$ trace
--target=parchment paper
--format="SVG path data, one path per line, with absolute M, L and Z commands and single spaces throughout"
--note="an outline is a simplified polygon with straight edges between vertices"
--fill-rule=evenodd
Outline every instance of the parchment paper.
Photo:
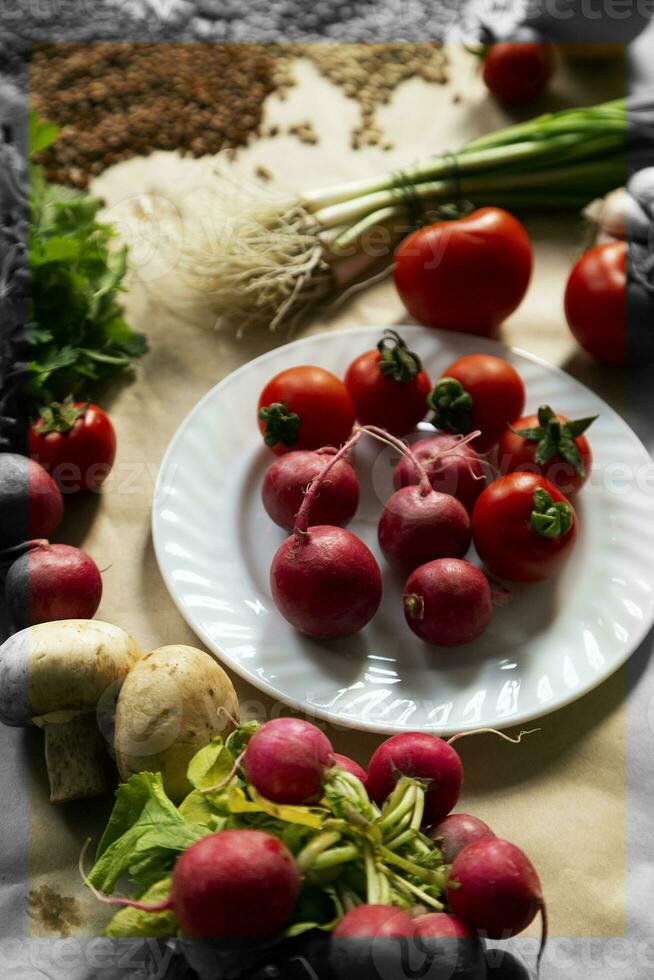
M 624 928 L 624 680 L 621 671 L 584 699 L 542 720 L 540 731 L 515 748 L 488 736 L 459 743 L 467 777 L 459 808 L 477 814 L 528 852 L 541 874 L 550 909 L 552 934 L 564 936 L 620 936 Z M 236 339 L 203 330 L 164 311 L 137 282 L 128 297 L 129 320 L 148 334 L 152 351 L 137 368 L 135 381 L 110 394 L 108 404 L 117 431 L 119 452 L 116 467 L 103 495 L 72 501 L 57 539 L 85 547 L 103 569 L 104 597 L 97 616 L 128 629 L 146 649 L 169 643 L 198 643 L 175 609 L 163 585 L 153 555 L 149 526 L 151 494 L 158 465 L 166 446 L 184 416 L 211 386 L 244 362 L 288 338 L 264 334 Z M 438 150 L 455 148 L 469 137 L 508 122 L 510 117 L 485 95 L 473 59 L 460 50 L 452 50 L 453 80 L 447 87 L 431 87 L 417 81 L 405 83 L 379 115 L 384 132 L 397 144 L 393 153 L 349 150 L 349 130 L 357 121 L 358 107 L 303 62 L 296 64 L 298 84 L 285 102 L 270 98 L 267 119 L 283 126 L 310 118 L 321 139 L 317 146 L 303 145 L 292 135 L 263 140 L 240 154 L 236 165 L 251 177 L 256 165 L 265 165 L 280 186 L 293 190 L 398 166 Z M 32 774 L 30 797 L 30 884 L 40 908 L 48 888 L 65 899 L 59 921 L 49 925 L 37 911 L 31 918 L 32 935 L 94 935 L 109 917 L 81 886 L 77 870 L 78 854 L 87 835 L 97 839 L 112 804 L 108 799 L 53 809 L 48 803 L 39 733 L 25 736 Z M 566 276 L 583 243 L 581 222 L 574 217 L 555 220 L 544 215 L 527 222 L 535 247 L 535 276 L 525 303 L 503 328 L 503 339 L 562 366 L 588 383 L 620 411 L 623 395 L 620 375 L 594 364 L 577 350 L 564 324 L 561 303 Z M 197 164 L 161 152 L 146 160 L 134 160 L 105 173 L 93 187 L 107 202 L 110 216 L 118 221 L 126 199 L 175 183 Z M 410 322 L 389 281 L 365 290 L 344 307 L 315 319 L 306 334 L 355 325 L 389 325 Z M 545 106 L 581 105 L 624 94 L 623 66 L 619 63 L 563 69 Z M 342 731 L 329 731 L 337 748 L 365 763 L 380 739 Z M 234 677 L 245 713 L 269 715 L 275 706 L 263 695 Z

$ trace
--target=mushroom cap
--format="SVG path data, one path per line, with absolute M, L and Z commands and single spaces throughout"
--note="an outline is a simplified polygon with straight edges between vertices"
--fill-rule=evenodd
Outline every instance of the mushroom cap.
M 97 620 L 62 620 L 31 626 L 11 636 L 0 648 L 0 721 L 9 726 L 25 726 L 33 719 L 57 712 L 93 710 L 102 697 L 123 680 L 142 653 L 130 635 L 118 627 Z
M 232 730 L 239 713 L 238 699 L 230 678 L 209 653 L 184 645 L 169 645 L 155 650 L 142 657 L 128 676 L 121 690 L 116 711 L 115 741 L 116 757 L 121 779 L 126 780 L 133 774 L 143 771 L 157 771 L 162 773 L 165 790 L 173 801 L 181 801 L 192 789 L 187 779 L 188 765 L 193 756 L 216 736 L 224 736 Z

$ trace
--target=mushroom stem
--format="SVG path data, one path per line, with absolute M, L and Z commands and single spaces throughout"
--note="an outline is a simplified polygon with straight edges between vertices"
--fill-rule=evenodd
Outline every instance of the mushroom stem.
M 60 720 L 44 718 L 33 720 L 45 732 L 45 755 L 50 787 L 50 803 L 59 804 L 82 798 L 89 798 L 99 796 L 107 792 L 109 787 L 106 769 L 107 762 L 105 741 L 97 726 L 95 711 L 78 714 L 69 720 Z

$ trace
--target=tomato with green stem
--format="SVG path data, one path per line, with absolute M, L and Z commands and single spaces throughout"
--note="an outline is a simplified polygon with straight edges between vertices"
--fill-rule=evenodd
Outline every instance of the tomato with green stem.
M 313 450 L 331 446 L 337 448 L 347 440 L 355 421 L 355 410 L 350 394 L 342 381 L 330 372 L 315 366 L 299 366 L 284 370 L 271 379 L 261 393 L 258 404 L 258 423 L 266 445 L 278 455 L 294 450 Z
M 108 415 L 96 405 L 86 402 L 77 402 L 70 397 L 59 403 L 54 403 L 42 411 L 40 417 L 31 424 L 29 432 L 29 455 L 49 472 L 64 493 L 73 493 L 83 491 L 98 491 L 110 472 L 114 462 L 116 450 L 116 437 L 114 428 Z
M 376 349 L 365 352 L 352 362 L 345 375 L 345 384 L 352 398 L 359 422 L 365 425 L 372 424 L 383 428 L 393 435 L 400 436 L 410 433 L 425 416 L 427 409 L 426 400 L 431 388 L 431 383 L 418 355 L 409 349 L 404 340 L 393 330 L 387 328 Z
M 485 452 L 496 444 L 508 425 L 522 414 L 525 400 L 525 389 L 521 378 L 509 363 L 493 355 L 474 354 L 461 357 L 446 368 L 428 398 L 428 403 L 434 414 L 431 419 L 435 427 L 450 433 L 465 435 L 477 429 L 482 433 L 473 441 L 473 447 L 479 452 Z
M 507 428 L 498 443 L 498 461 L 500 472 L 505 473 L 520 471 L 539 473 L 544 476 L 563 493 L 569 496 L 579 491 L 588 478 L 592 465 L 592 454 L 590 445 L 584 433 L 598 416 L 574 420 L 555 414 L 549 406 L 541 406 L 537 414 L 520 418 Z
M 574 547 L 577 536 L 577 518 L 572 504 L 557 488 L 540 474 L 517 472 L 502 476 L 489 485 L 479 497 L 472 515 L 473 540 L 478 553 L 490 573 L 497 577 L 519 582 L 533 583 L 545 580 L 558 571 L 568 559 Z

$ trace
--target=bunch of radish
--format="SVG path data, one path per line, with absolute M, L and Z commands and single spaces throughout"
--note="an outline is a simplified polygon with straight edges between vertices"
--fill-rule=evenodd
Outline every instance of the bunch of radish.
M 226 794 L 220 806 L 229 809 L 230 785 L 239 784 L 250 801 L 268 800 L 266 827 L 248 824 L 248 809 L 239 804 L 224 830 L 210 831 L 182 852 L 174 864 L 169 896 L 157 903 L 103 896 L 94 888 L 95 895 L 108 904 L 133 907 L 147 913 L 173 912 L 183 936 L 222 939 L 282 939 L 305 888 L 326 888 L 342 908 L 332 932 L 329 953 L 335 980 L 397 976 L 404 944 L 410 943 L 413 960 L 434 970 L 420 975 L 478 980 L 486 978 L 485 938 L 506 939 L 526 929 L 540 912 L 543 922 L 542 952 L 546 937 L 545 903 L 537 873 L 526 855 L 515 844 L 499 839 L 486 824 L 470 815 L 452 812 L 459 799 L 463 778 L 462 762 L 452 743 L 430 734 L 406 732 L 392 736 L 376 749 L 365 772 L 353 761 L 336 754 L 327 736 L 308 721 L 283 717 L 262 725 L 244 739 L 245 747 L 228 778 L 205 792 Z M 296 810 L 322 818 L 312 836 L 287 835 Z M 270 818 L 275 814 L 291 823 L 279 823 Z
M 448 365 L 433 387 L 418 358 L 394 331 L 387 331 L 376 349 L 359 356 L 348 369 L 344 382 L 319 368 L 293 367 L 269 381 L 259 401 L 259 422 L 267 445 L 280 457 L 267 469 L 262 486 L 263 506 L 272 519 L 290 533 L 273 558 L 270 573 L 271 592 L 277 608 L 296 629 L 312 637 L 334 639 L 362 630 L 380 607 L 383 579 L 375 556 L 359 538 L 345 528 L 356 512 L 360 493 L 352 455 L 361 438 L 373 438 L 400 451 L 393 477 L 395 491 L 383 506 L 378 525 L 378 546 L 388 565 L 407 576 L 402 596 L 404 617 L 411 630 L 426 643 L 446 647 L 470 643 L 490 624 L 494 607 L 511 597 L 506 587 L 491 586 L 488 577 L 467 558 L 472 542 L 488 575 L 512 582 L 539 582 L 556 573 L 570 556 L 577 537 L 578 521 L 569 496 L 579 491 L 590 473 L 592 454 L 584 433 L 593 418 L 571 421 L 543 405 L 537 415 L 522 417 L 526 395 L 522 379 L 508 362 L 489 355 L 467 355 Z M 399 438 L 412 433 L 428 412 L 436 433 L 409 443 Z M 347 421 L 350 437 L 342 438 Z

